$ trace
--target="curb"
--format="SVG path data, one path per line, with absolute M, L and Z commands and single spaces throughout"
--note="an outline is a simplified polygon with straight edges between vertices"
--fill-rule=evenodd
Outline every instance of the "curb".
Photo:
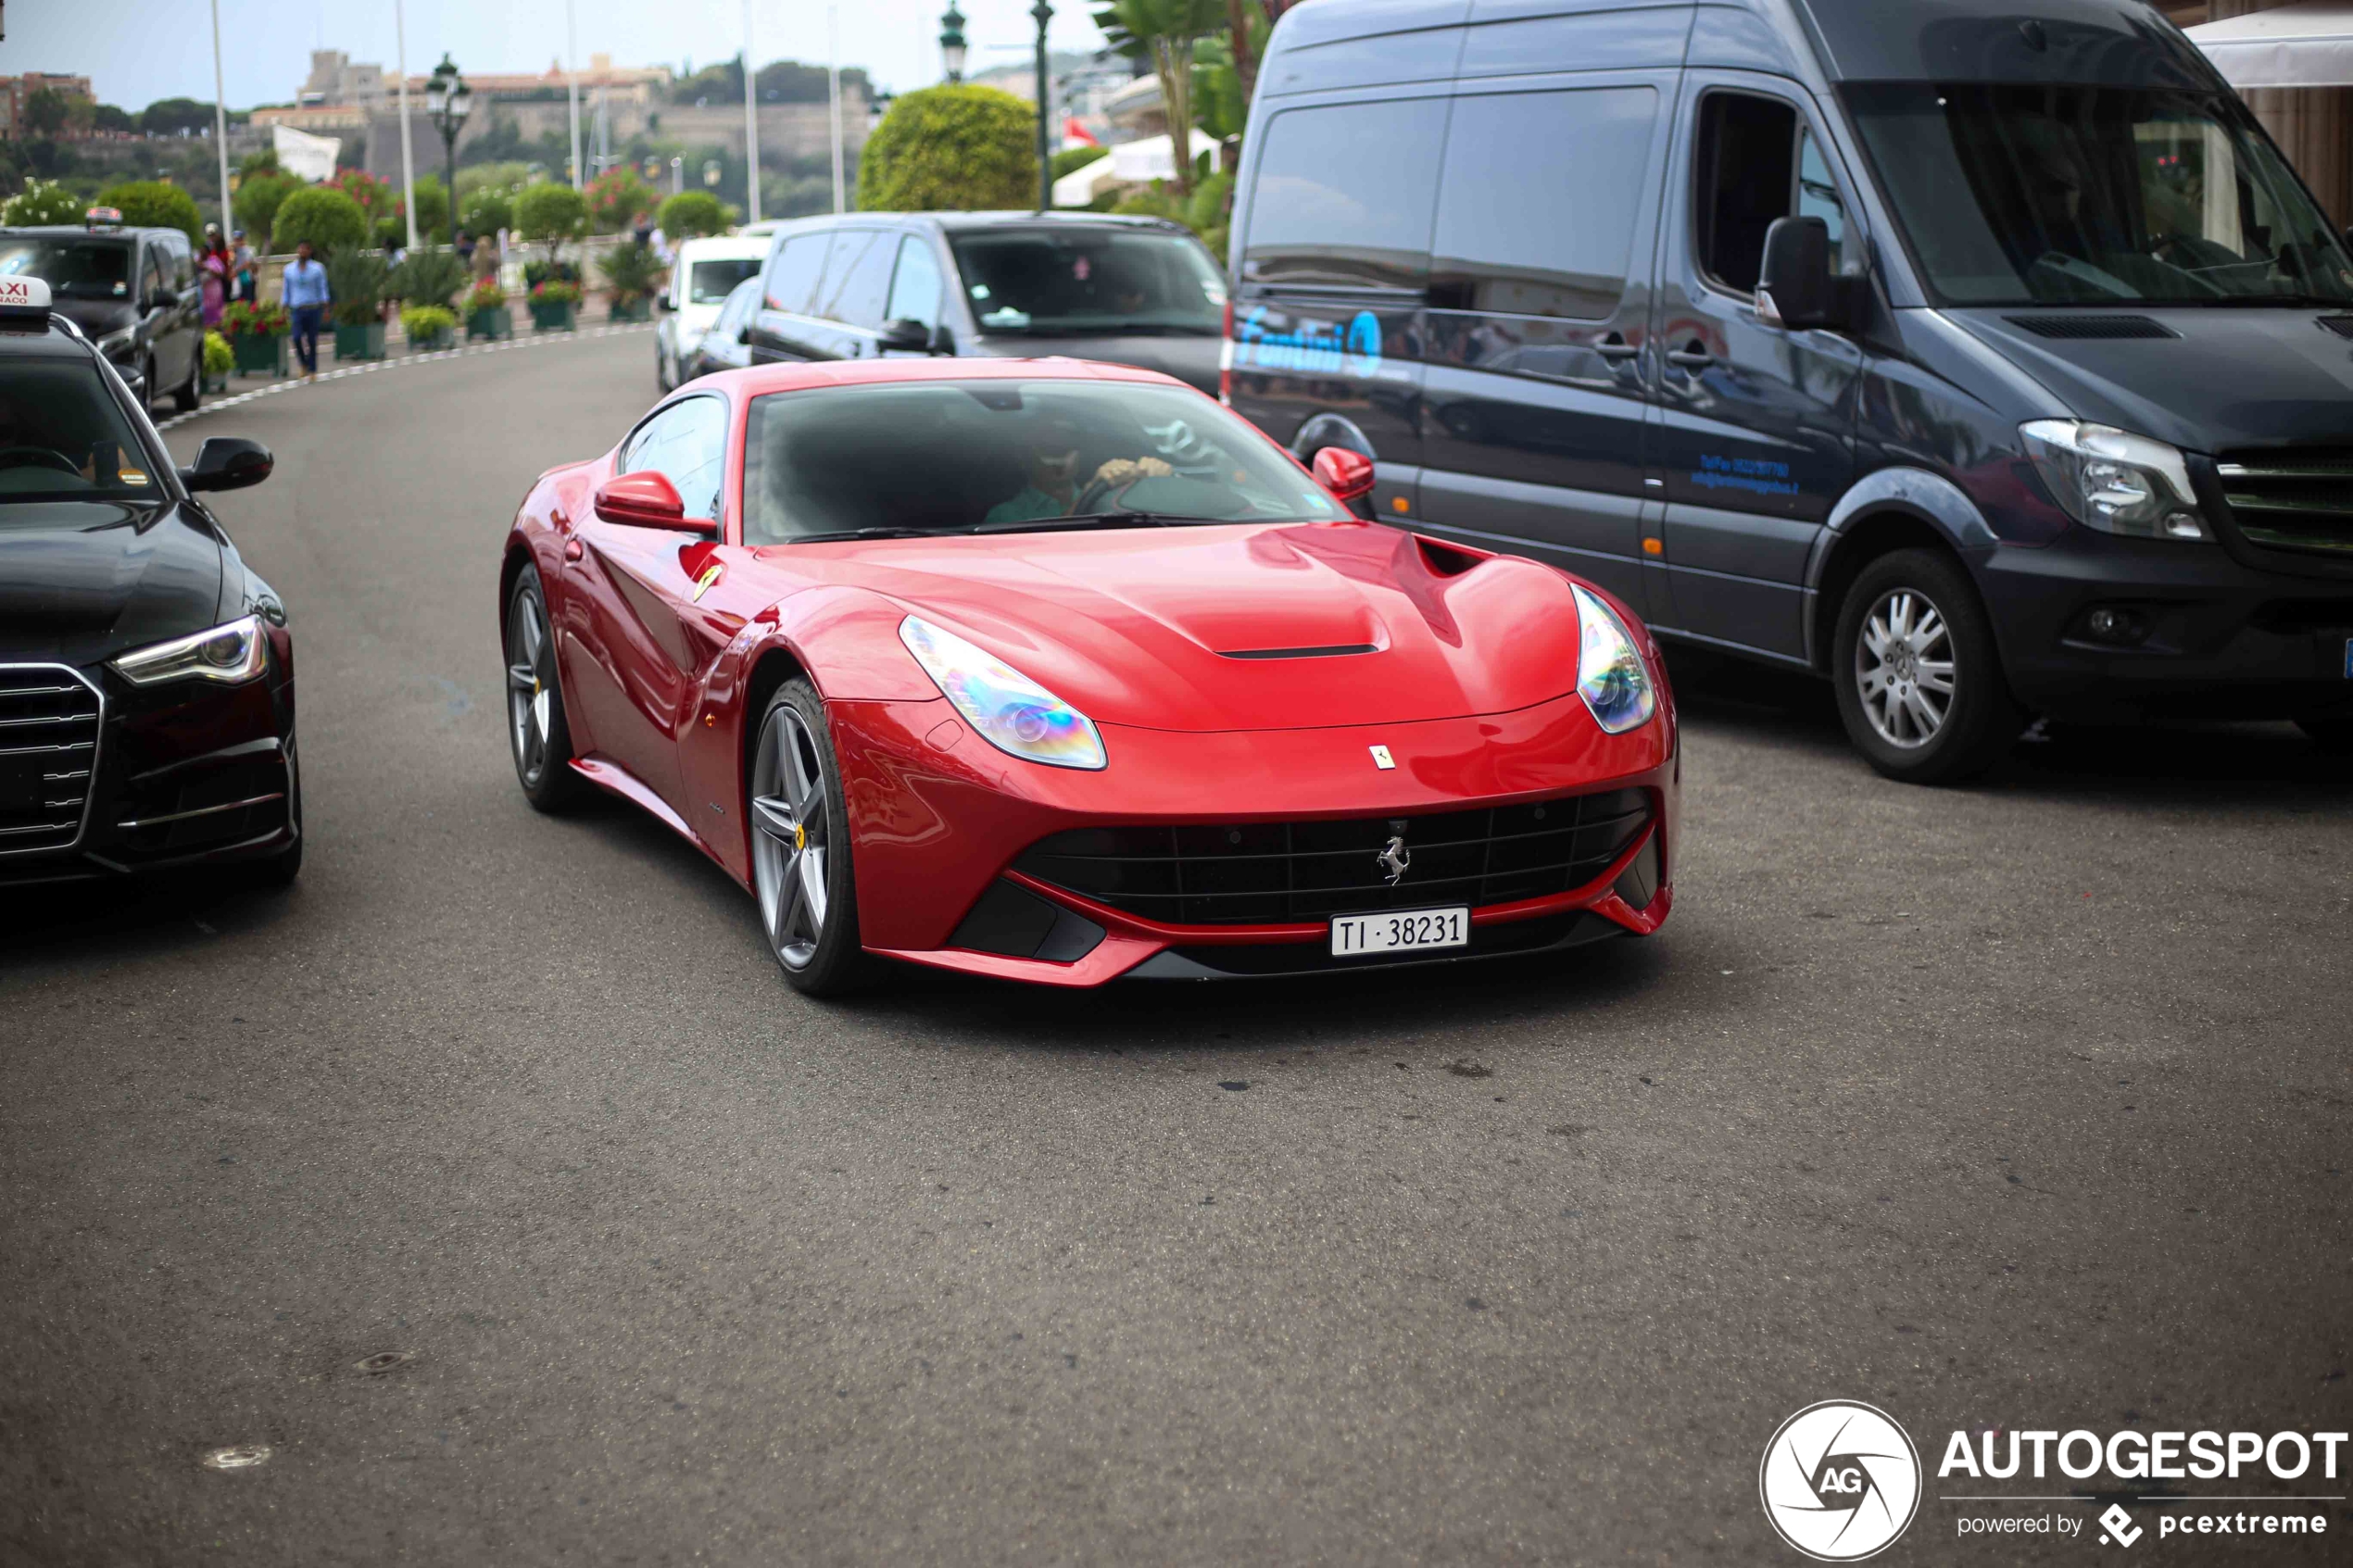
M 259 387 L 200 405 L 198 408 L 155 422 L 158 432 L 258 399 L 275 396 L 338 379 L 480 355 L 541 347 L 554 344 L 652 332 L 654 323 L 639 322 L 509 339 L 345 366 L 319 373 L 315 383 L 305 383 L 297 374 L 270 385 Z

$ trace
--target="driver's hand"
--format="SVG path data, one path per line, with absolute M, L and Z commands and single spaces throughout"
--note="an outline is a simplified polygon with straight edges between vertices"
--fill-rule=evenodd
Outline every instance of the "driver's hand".
M 1130 483 L 1146 477 L 1166 477 L 1173 474 L 1174 470 L 1167 462 L 1156 458 L 1146 457 L 1139 458 L 1118 458 L 1108 460 L 1100 467 L 1094 477 L 1094 483 L 1114 485 Z

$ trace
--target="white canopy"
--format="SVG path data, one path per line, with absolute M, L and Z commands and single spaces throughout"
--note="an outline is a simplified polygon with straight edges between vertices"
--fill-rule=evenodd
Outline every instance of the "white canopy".
M 1155 179 L 1174 180 L 1176 170 L 1172 137 L 1164 134 L 1111 145 L 1109 157 L 1087 164 L 1056 181 L 1053 196 L 1057 207 L 1084 207 L 1112 184 L 1145 184 Z M 1192 147 L 1196 155 L 1211 144 L 1204 132 L 1195 132 Z
M 2189 28 L 2186 33 L 2233 88 L 2353 86 L 2353 0 L 2304 0 L 2298 3 Z

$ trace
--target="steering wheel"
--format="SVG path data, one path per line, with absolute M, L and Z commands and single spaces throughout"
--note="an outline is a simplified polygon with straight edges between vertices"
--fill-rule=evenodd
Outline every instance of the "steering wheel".
M 27 445 L 0 447 L 0 470 L 34 466 L 51 468 L 80 477 L 82 470 L 80 466 L 63 454 L 51 449 Z
M 1103 510 L 1103 501 L 1133 483 L 1133 478 L 1117 483 L 1099 478 L 1092 481 L 1079 492 L 1068 515 L 1075 516 L 1093 515 Z

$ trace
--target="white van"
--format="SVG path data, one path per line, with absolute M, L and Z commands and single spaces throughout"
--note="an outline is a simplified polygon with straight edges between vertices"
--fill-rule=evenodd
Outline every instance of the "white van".
M 682 368 L 690 362 L 698 345 L 737 284 L 760 272 L 772 243 L 768 235 L 689 239 L 678 245 L 668 284 L 656 302 L 661 318 L 656 332 L 658 382 L 663 393 L 674 389 L 682 381 Z

